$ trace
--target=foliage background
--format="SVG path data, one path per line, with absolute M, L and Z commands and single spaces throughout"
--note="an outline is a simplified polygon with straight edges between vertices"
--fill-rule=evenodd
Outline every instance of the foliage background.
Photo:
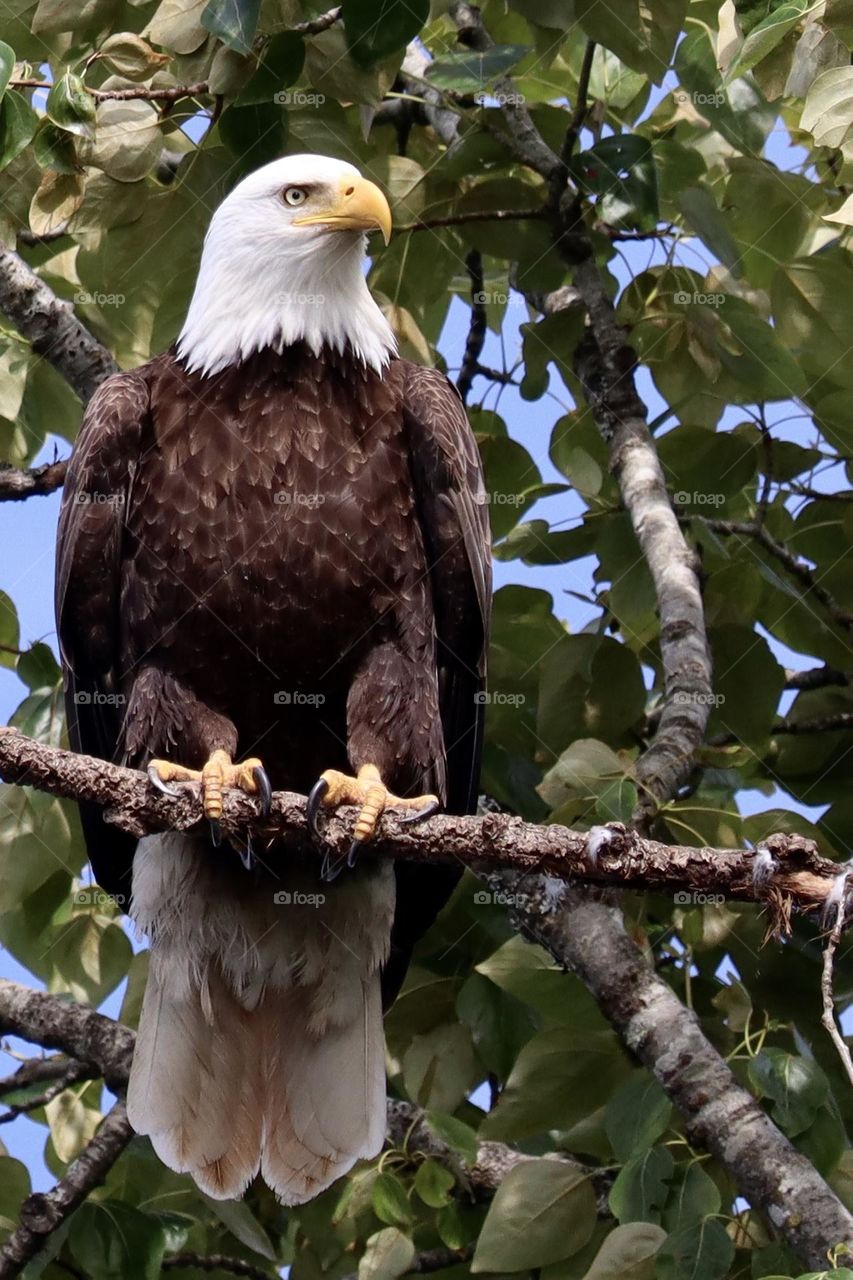
M 670 490 L 700 561 L 717 692 L 708 737 L 688 789 L 660 813 L 656 833 L 675 842 L 734 846 L 783 829 L 815 836 L 823 851 L 842 860 L 853 841 L 850 773 L 853 426 L 851 179 L 853 7 L 846 1 L 738 4 L 521 0 L 482 6 L 496 49 L 483 60 L 457 48 L 455 25 L 438 5 L 352 0 L 330 29 L 307 38 L 292 29 L 321 10 L 289 0 L 170 0 L 132 5 L 121 0 L 11 0 L 0 15 L 0 79 L 50 81 L 52 90 L 8 87 L 0 105 L 0 230 L 128 368 L 173 340 L 187 305 L 209 212 L 245 171 L 285 151 L 316 150 L 352 160 L 389 191 L 397 225 L 542 206 L 544 186 L 502 143 L 494 78 L 508 69 L 545 139 L 560 150 L 589 40 L 596 41 L 587 117 L 573 163 L 588 227 L 644 370 L 641 381 Z M 305 1209 L 285 1212 L 260 1188 L 241 1205 L 214 1206 L 136 1140 L 57 1244 L 44 1276 L 158 1276 L 164 1255 L 221 1253 L 302 1278 L 393 1277 L 410 1269 L 416 1250 L 459 1249 L 455 1274 L 540 1272 L 545 1280 L 799 1276 L 800 1269 L 711 1158 L 691 1148 L 661 1089 L 629 1057 L 581 984 L 511 932 L 504 910 L 468 878 L 429 938 L 387 1023 L 391 1088 L 433 1112 L 460 1150 L 458 1177 L 392 1150 Z M 632 765 L 652 729 L 661 686 L 655 592 L 571 364 L 585 321 L 577 305 L 542 320 L 533 303 L 572 280 L 541 219 L 509 218 L 398 232 L 385 250 L 372 243 L 371 283 L 393 321 L 406 355 L 459 368 L 465 343 L 459 317 L 484 307 L 490 334 L 482 359 L 519 385 L 478 377 L 468 403 L 485 460 L 499 570 L 483 790 L 524 817 L 579 826 L 629 817 L 637 797 Z M 729 1063 L 852 1208 L 851 1094 L 819 1022 L 820 936 L 799 922 L 788 945 L 762 947 L 765 923 L 754 908 L 638 897 L 625 902 L 633 930 Z M 11 958 L 52 991 L 109 1008 L 134 1025 L 146 966 L 111 905 L 85 890 L 84 855 L 73 808 L 34 792 L 3 788 L 0 812 L 0 940 Z M 73 441 L 82 407 L 57 373 L 10 328 L 0 328 L 0 458 L 22 467 L 43 456 L 47 440 Z M 62 739 L 57 671 L 49 640 L 22 644 L 14 599 L 0 596 L 0 660 L 29 690 L 10 723 L 50 742 Z M 418 35 L 433 62 L 426 76 L 460 124 L 452 146 L 418 123 L 403 137 L 385 117 L 406 44 Z M 101 1084 L 71 1087 L 23 1123 L 40 1125 L 48 1170 L 58 1176 L 92 1133 L 105 1106 Z M 568 1152 L 583 1166 L 536 1161 L 508 1179 L 491 1205 L 465 1193 L 474 1130 L 537 1154 Z M 24 1163 L 0 1156 L 0 1228 L 10 1228 L 30 1181 Z M 93 100 L 88 91 L 204 83 L 206 90 L 177 102 Z M 839 674 L 810 690 L 791 689 L 790 670 L 829 667 Z M 841 1013 L 853 999 L 853 966 L 842 948 L 835 981 Z M 32 559 L 52 554 L 52 534 L 39 521 Z M 30 511 L 4 510 L 4 527 L 30 527 Z

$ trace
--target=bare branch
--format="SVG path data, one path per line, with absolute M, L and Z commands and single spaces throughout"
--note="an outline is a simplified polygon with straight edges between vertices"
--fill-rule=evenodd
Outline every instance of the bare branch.
M 41 1093 L 17 1104 L 13 1104 L 0 1115 L 0 1124 L 12 1122 L 20 1116 L 45 1106 L 71 1085 L 92 1078 L 92 1070 L 90 1066 L 74 1061 L 66 1062 L 66 1069 L 62 1076 L 56 1079 Z
M 0 501 L 19 501 L 35 495 L 47 495 L 61 487 L 64 482 L 67 465 L 65 459 L 34 468 L 22 469 L 0 462 Z
M 123 1102 L 116 1102 L 96 1134 L 70 1166 L 63 1178 L 47 1193 L 33 1193 L 23 1202 L 20 1212 L 20 1223 L 0 1249 L 0 1280 L 7 1280 L 20 1274 L 26 1265 L 44 1246 L 48 1236 L 59 1228 L 95 1187 L 101 1183 L 133 1135 Z
M 66 380 L 85 404 L 101 382 L 118 368 L 110 353 L 89 331 L 77 317 L 71 304 L 58 298 L 18 254 L 0 245 L 0 309 L 31 344 L 34 352 L 48 360 Z
M 616 822 L 582 833 L 554 824 L 539 826 L 502 813 L 473 817 L 440 815 L 415 827 L 404 825 L 389 811 L 371 845 L 372 855 L 417 861 L 461 863 L 481 873 L 504 870 L 531 875 L 543 873 L 563 881 L 664 892 L 711 892 L 742 901 L 775 902 L 764 881 L 755 882 L 754 851 L 673 846 L 648 839 Z M 37 742 L 12 729 L 0 728 L 0 778 L 64 797 L 104 806 L 107 820 L 138 837 L 155 831 L 188 830 L 201 820 L 197 783 L 182 784 L 179 798 L 165 796 L 150 785 L 145 773 Z M 772 883 L 773 893 L 800 910 L 813 911 L 823 906 L 840 873 L 837 864 L 820 856 L 813 842 L 796 836 L 776 835 L 764 842 L 776 862 Z M 221 823 L 223 834 L 244 843 L 247 830 L 260 838 L 286 838 L 288 859 L 294 851 L 321 856 L 306 823 L 304 797 L 290 792 L 274 792 L 269 819 L 259 818 L 254 799 L 235 789 L 226 793 Z M 352 812 L 345 808 L 327 817 L 322 838 L 332 853 L 345 856 L 351 841 Z

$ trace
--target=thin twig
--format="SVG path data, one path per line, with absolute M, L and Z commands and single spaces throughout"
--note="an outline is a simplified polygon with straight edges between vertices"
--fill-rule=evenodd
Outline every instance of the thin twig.
M 547 214 L 543 207 L 531 207 L 515 210 L 481 210 L 463 211 L 449 215 L 423 219 L 395 226 L 394 233 L 415 232 L 482 222 L 542 220 Z
M 595 41 L 588 40 L 585 47 L 579 80 L 576 102 L 564 139 L 561 152 L 561 159 L 567 167 L 587 114 L 589 85 L 596 47 Z
M 487 316 L 484 296 L 484 283 L 482 259 L 479 250 L 473 249 L 466 256 L 465 263 L 470 279 L 471 306 L 468 332 L 462 364 L 456 385 L 463 403 L 466 402 L 479 367 L 479 358 L 484 347 L 487 325 Z
M 833 1042 L 847 1074 L 849 1081 L 853 1085 L 853 1059 L 849 1048 L 840 1031 L 835 1018 L 833 988 L 834 960 L 844 929 L 845 918 L 848 905 L 846 891 L 847 877 L 845 874 L 839 886 L 838 898 L 834 923 L 824 950 L 821 981 L 822 1005 L 821 1021 Z

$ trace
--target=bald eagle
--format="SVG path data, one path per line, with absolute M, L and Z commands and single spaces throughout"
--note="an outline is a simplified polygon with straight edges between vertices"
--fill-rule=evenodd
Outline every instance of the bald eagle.
M 213 1198 L 239 1197 L 258 1172 L 285 1204 L 303 1203 L 382 1146 L 386 1124 L 382 1007 L 397 994 L 414 944 L 453 890 L 454 872 L 356 856 L 387 806 L 403 807 L 414 820 L 438 807 L 468 813 L 477 796 L 490 573 L 487 511 L 477 447 L 458 394 L 441 373 L 397 357 L 392 331 L 365 283 L 366 232 L 390 233 L 391 215 L 384 194 L 347 162 L 297 154 L 271 163 L 239 182 L 211 217 L 190 309 L 175 346 L 139 368 L 109 377 L 90 402 L 69 468 L 58 533 L 57 612 L 72 747 L 148 771 L 152 784 L 170 791 L 187 779 L 201 782 L 199 827 L 135 841 L 104 824 L 99 810 L 81 809 L 88 852 L 97 882 L 121 901 L 150 944 L 150 967 L 128 1093 L 129 1119 L 171 1169 L 187 1172 Z M 311 793 L 312 820 L 321 828 L 324 806 L 359 805 L 348 868 L 294 855 L 282 846 L 236 848 L 217 837 L 223 787 L 242 787 L 264 805 L 271 787 Z

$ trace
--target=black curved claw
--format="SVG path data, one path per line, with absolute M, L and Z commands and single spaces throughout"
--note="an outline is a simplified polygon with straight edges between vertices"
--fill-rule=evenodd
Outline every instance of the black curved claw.
M 427 819 L 440 811 L 441 805 L 440 801 L 434 800 L 419 810 L 407 816 L 402 817 L 399 821 L 401 825 L 412 825 L 418 823 Z
M 260 814 L 264 819 L 269 816 L 271 809 L 272 790 L 268 774 L 262 766 L 255 766 L 252 771 L 254 780 L 258 790 Z
M 308 797 L 306 811 L 307 820 L 309 828 L 316 837 L 320 838 L 320 832 L 317 821 L 320 805 L 329 788 L 329 784 L 327 780 L 321 777 L 314 785 Z
M 219 848 L 222 839 L 220 822 L 216 819 L 208 819 L 209 825 L 211 842 L 214 848 Z
M 251 835 L 251 833 L 246 833 L 246 844 L 245 848 L 239 847 L 239 845 L 237 850 L 241 861 L 244 867 L 247 871 L 251 871 L 255 865 L 255 859 Z
M 320 872 L 320 878 L 322 882 L 331 883 L 340 875 L 344 865 L 344 860 L 337 857 L 330 848 L 327 847 L 324 854 Z
M 147 775 L 151 784 L 162 793 L 173 798 L 178 797 L 180 793 L 173 787 L 164 781 L 160 776 L 155 766 L 152 764 L 147 767 Z
M 358 856 L 363 844 L 362 840 L 354 839 L 347 853 L 346 862 L 347 867 L 351 869 L 355 866 Z

